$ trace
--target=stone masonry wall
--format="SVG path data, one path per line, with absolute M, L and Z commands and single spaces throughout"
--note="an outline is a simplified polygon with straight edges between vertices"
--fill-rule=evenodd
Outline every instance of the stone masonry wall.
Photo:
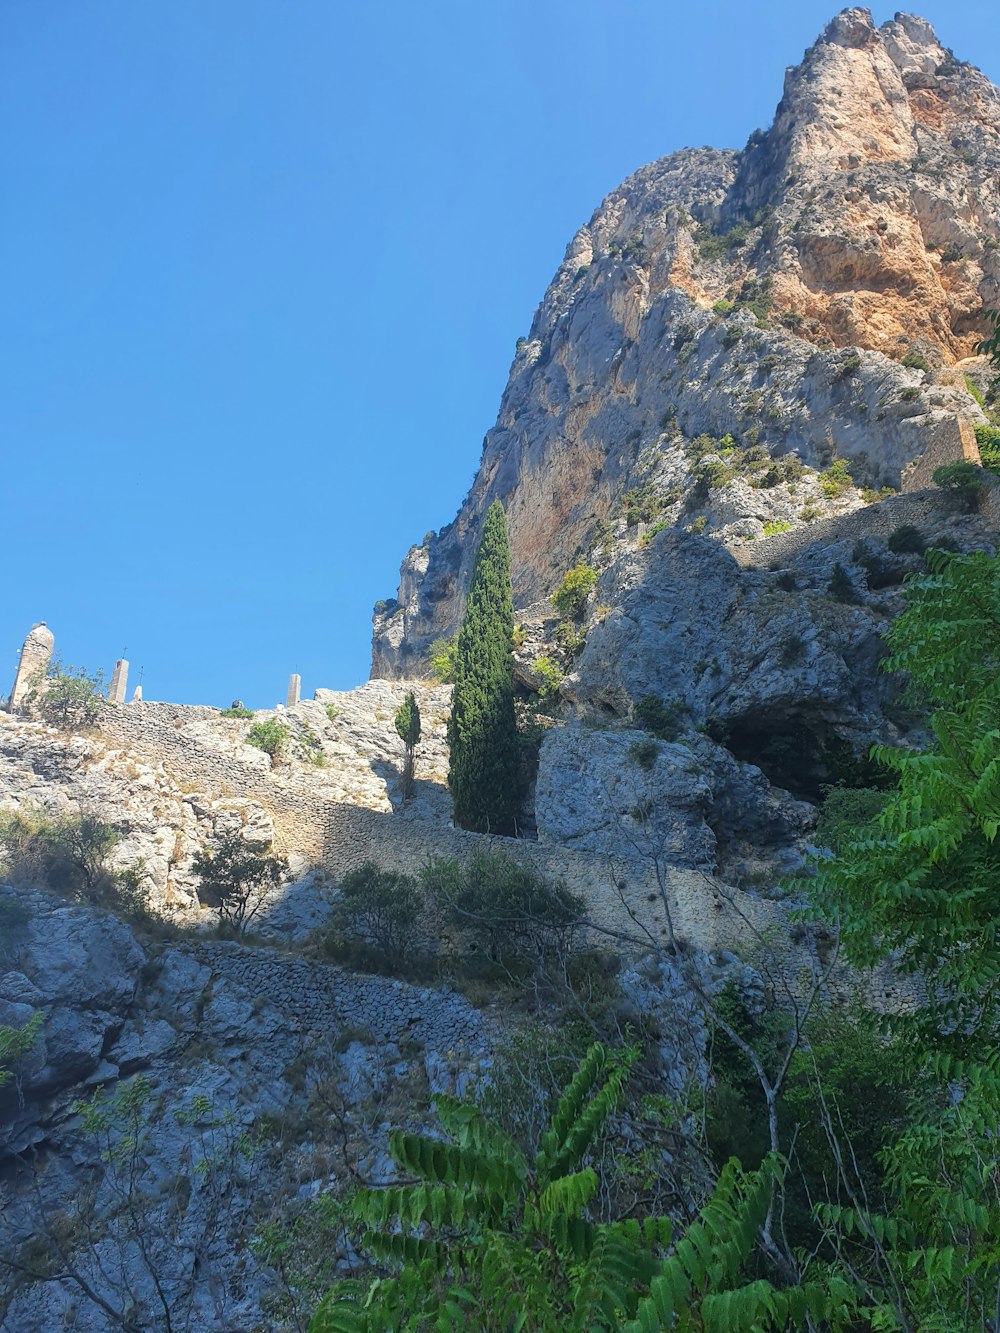
M 779 903 L 722 885 L 704 873 L 649 862 L 614 860 L 597 853 L 513 839 L 494 839 L 400 813 L 389 814 L 334 802 L 321 795 L 311 770 L 281 769 L 268 773 L 229 754 L 210 750 L 183 732 L 186 719 L 213 717 L 212 709 L 159 703 L 141 703 L 102 710 L 101 732 L 143 757 L 161 762 L 181 780 L 203 783 L 230 798 L 253 800 L 272 812 L 278 850 L 302 853 L 337 878 L 369 858 L 389 869 L 415 874 L 430 856 L 466 858 L 474 849 L 492 845 L 553 880 L 562 880 L 585 898 L 592 922 L 612 934 L 604 938 L 631 953 L 666 937 L 659 874 L 667 891 L 676 933 L 691 945 L 710 953 L 731 952 L 749 960 L 766 948 L 770 968 L 792 983 L 816 963 L 813 948 L 790 937 L 786 912 Z M 898 1004 L 901 996 L 895 983 L 879 975 L 865 982 L 872 1003 Z M 858 978 L 842 975 L 833 986 L 844 993 L 858 985 Z

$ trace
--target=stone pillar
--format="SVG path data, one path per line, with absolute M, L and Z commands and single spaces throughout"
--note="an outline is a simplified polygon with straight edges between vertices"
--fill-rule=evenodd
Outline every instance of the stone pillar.
M 298 704 L 300 700 L 301 690 L 301 678 L 299 674 L 292 673 L 290 677 L 289 685 L 287 694 L 286 707 L 291 708 Z
M 141 683 L 135 687 L 132 699 L 132 702 L 142 702 L 143 696 L 142 687 Z
M 126 698 L 127 678 L 129 664 L 126 659 L 118 659 L 115 664 L 111 682 L 107 697 L 107 702 L 115 705 L 124 703 Z
M 43 621 L 31 629 L 24 642 L 17 671 L 8 702 L 8 711 L 13 713 L 19 711 L 26 697 L 41 686 L 46 677 L 54 646 L 54 637 Z

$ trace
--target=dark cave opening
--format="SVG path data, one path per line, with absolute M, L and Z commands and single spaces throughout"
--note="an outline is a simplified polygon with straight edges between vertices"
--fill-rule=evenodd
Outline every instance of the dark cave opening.
M 858 753 L 849 741 L 835 734 L 828 724 L 811 725 L 802 719 L 788 718 L 779 720 L 740 718 L 712 727 L 712 737 L 729 750 L 735 758 L 759 767 L 771 784 L 786 790 L 798 799 L 817 804 L 823 800 L 826 787 L 833 785 L 853 787 L 881 787 L 887 784 L 889 774 L 868 758 L 866 750 Z

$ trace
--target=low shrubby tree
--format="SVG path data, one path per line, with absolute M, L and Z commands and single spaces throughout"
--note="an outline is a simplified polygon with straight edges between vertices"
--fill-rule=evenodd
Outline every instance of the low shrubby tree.
M 935 469 L 932 475 L 932 479 L 935 485 L 954 494 L 960 506 L 967 511 L 976 510 L 986 479 L 986 475 L 983 469 L 968 461 L 959 461 L 954 463 L 943 465 Z
M 228 925 L 242 936 L 248 925 L 263 907 L 269 895 L 282 886 L 288 871 L 287 858 L 271 854 L 271 842 L 247 840 L 235 833 L 223 839 L 215 851 L 203 850 L 195 855 L 193 865 L 199 878 L 198 895 L 201 903 L 217 911 L 220 925 Z
M 558 615 L 564 619 L 577 620 L 583 618 L 590 593 L 597 581 L 597 572 L 591 567 L 584 564 L 579 564 L 567 572 L 552 598 L 552 603 Z
M 422 873 L 423 884 L 449 921 L 478 940 L 493 962 L 518 954 L 540 960 L 551 954 L 564 958 L 575 942 L 585 913 L 585 901 L 562 884 L 552 884 L 540 874 L 498 851 L 477 850 L 464 862 L 446 858 L 430 858 Z
M 27 1023 L 16 1029 L 0 1024 L 0 1090 L 14 1077 L 16 1065 L 33 1047 L 40 1033 L 43 1022 L 43 1014 L 38 1010 Z
M 343 876 L 340 895 L 333 913 L 332 928 L 352 946 L 353 961 L 365 963 L 379 970 L 397 971 L 407 952 L 414 952 L 413 935 L 424 906 L 424 896 L 415 878 L 401 873 L 382 869 L 370 860 Z
M 638 728 L 648 731 L 659 739 L 670 742 L 676 740 L 681 730 L 680 720 L 684 711 L 683 700 L 677 699 L 665 702 L 657 696 L 651 694 L 642 697 L 633 705 L 633 721 Z
M 83 668 L 64 664 L 57 659 L 52 663 L 47 678 L 37 683 L 35 689 L 29 693 L 28 701 L 33 710 L 47 722 L 62 729 L 90 727 L 96 721 L 102 702 L 103 677 L 101 672 L 90 672 Z
M 90 905 L 106 907 L 130 917 L 143 917 L 148 910 L 144 887 L 145 871 L 141 861 L 127 867 L 113 867 L 111 857 L 122 835 L 111 825 L 93 814 L 51 816 L 40 808 L 24 806 L 17 810 L 0 812 L 0 863 L 6 876 L 15 884 L 45 888 L 65 898 Z
M 428 650 L 428 670 L 431 677 L 439 683 L 450 684 L 454 682 L 457 656 L 457 636 L 452 637 L 440 637 L 432 642 Z
M 249 729 L 246 737 L 247 743 L 269 755 L 273 767 L 278 764 L 286 751 L 290 732 L 290 728 L 273 717 L 256 723 Z

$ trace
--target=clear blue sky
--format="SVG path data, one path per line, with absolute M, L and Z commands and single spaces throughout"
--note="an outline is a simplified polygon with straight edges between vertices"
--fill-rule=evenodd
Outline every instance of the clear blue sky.
M 832 3 L 719 0 L 711 6 L 640 0 L 4 0 L 0 8 L 0 251 L 0 524 L 3 578 L 0 606 L 0 693 L 8 690 L 22 636 L 37 618 L 49 622 L 64 660 L 107 670 L 125 648 L 149 698 L 267 707 L 283 696 L 289 671 L 300 670 L 304 689 L 351 687 L 368 677 L 371 604 L 395 593 L 399 563 L 409 545 L 452 519 L 478 462 L 482 436 L 493 423 L 514 347 L 573 233 L 610 189 L 637 166 L 685 145 L 741 146 L 752 128 L 769 125 L 786 65 L 796 62 L 836 9 Z M 992 4 L 932 2 L 922 9 L 957 55 L 1000 77 L 1000 42 Z

